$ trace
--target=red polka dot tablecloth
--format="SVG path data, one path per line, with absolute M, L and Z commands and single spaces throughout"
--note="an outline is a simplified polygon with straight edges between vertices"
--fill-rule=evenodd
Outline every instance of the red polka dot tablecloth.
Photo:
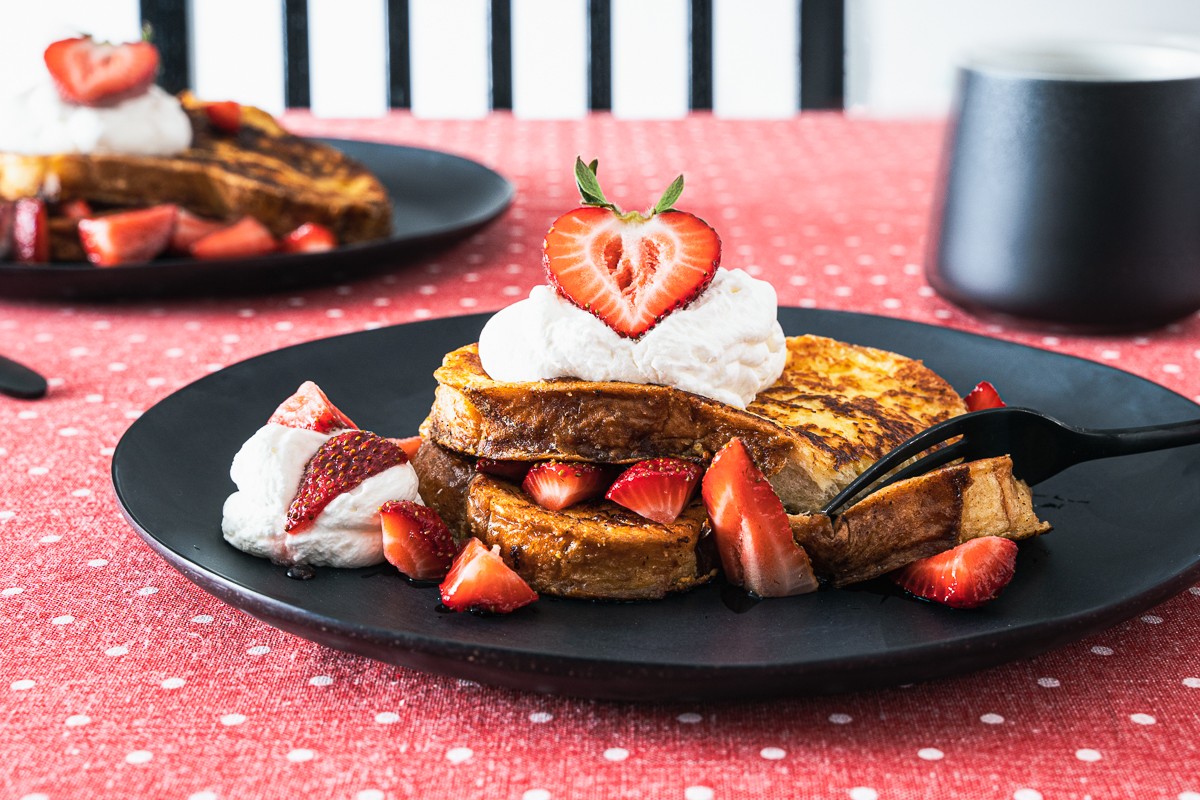
M 1139 617 L 1036 658 L 933 683 L 830 696 L 714 704 L 633 705 L 528 694 L 397 668 L 323 647 L 272 628 L 199 590 L 147 548 L 123 521 L 109 482 L 112 450 L 130 422 L 167 394 L 225 365 L 291 344 L 373 327 L 500 308 L 542 281 L 539 244 L 550 221 L 577 200 L 570 167 L 576 155 L 599 158 L 608 196 L 628 207 L 650 205 L 679 171 L 688 175 L 684 206 L 711 221 L 724 239 L 724 262 L 774 282 L 782 305 L 854 310 L 973 331 L 1114 365 L 1200 400 L 1200 317 L 1140 336 L 1087 338 L 1004 327 L 969 316 L 932 293 L 920 266 L 942 129 L 938 123 L 853 120 L 823 113 L 770 122 L 724 121 L 701 115 L 679 121 L 628 122 L 601 115 L 578 121 L 521 121 L 502 114 L 475 121 L 428 121 L 401 114 L 373 121 L 331 121 L 293 112 L 285 120 L 297 132 L 434 147 L 482 161 L 515 182 L 517 201 L 497 222 L 450 248 L 361 281 L 275 295 L 83 304 L 0 301 L 0 350 L 50 377 L 51 394 L 40 402 L 0 399 L 0 615 L 4 638 L 0 667 L 0 796 L 13 799 L 124 798 L 223 800 L 238 798 L 508 798 L 522 800 L 580 798 L 909 800 L 950 797 L 1040 800 L 1122 798 L 1200 799 L 1200 586 L 1191 588 Z

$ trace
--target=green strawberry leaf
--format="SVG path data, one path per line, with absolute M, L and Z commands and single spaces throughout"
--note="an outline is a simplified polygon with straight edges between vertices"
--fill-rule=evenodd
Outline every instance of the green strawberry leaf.
M 621 213 L 617 207 L 606 199 L 598 181 L 597 175 L 598 161 L 594 160 L 589 164 L 585 164 L 578 155 L 575 165 L 575 175 L 578 188 L 585 205 L 607 208 L 617 213 Z
M 671 183 L 651 212 L 651 216 L 668 211 L 674 210 L 673 205 L 678 199 L 682 193 L 684 186 L 684 179 L 682 173 Z

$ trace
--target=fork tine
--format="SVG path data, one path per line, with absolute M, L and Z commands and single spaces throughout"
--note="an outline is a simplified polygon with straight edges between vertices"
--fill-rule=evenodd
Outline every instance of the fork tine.
M 886 486 L 933 471 L 963 457 L 967 445 L 965 439 L 931 452 L 882 480 L 874 487 L 876 491 Z
M 849 500 L 911 458 L 951 438 L 961 435 L 969 422 L 964 421 L 970 415 L 963 415 L 944 421 L 917 434 L 893 449 L 872 465 L 849 484 L 822 509 L 823 514 L 832 514 Z

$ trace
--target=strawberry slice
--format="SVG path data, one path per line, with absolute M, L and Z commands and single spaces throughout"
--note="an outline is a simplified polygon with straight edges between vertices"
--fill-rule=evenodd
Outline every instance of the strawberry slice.
M 289 508 L 284 528 L 286 533 L 294 533 L 310 525 L 327 505 L 338 495 L 350 491 L 365 480 L 393 466 L 407 463 L 408 459 L 403 450 L 389 440 L 367 431 L 352 430 L 337 434 L 324 442 L 307 464 L 298 490 Z
M 155 81 L 159 64 L 159 54 L 155 45 L 145 41 L 120 44 L 97 42 L 90 37 L 80 37 L 53 42 L 44 52 L 44 60 L 60 96 L 68 103 L 92 107 L 109 106 L 144 93 Z
M 532 465 L 530 462 L 491 459 L 486 457 L 477 459 L 475 466 L 475 471 L 518 483 L 523 482 Z
M 13 248 L 13 237 L 15 202 L 0 200 L 0 260 L 6 260 Z
M 411 579 L 421 581 L 440 581 L 446 576 L 456 552 L 451 532 L 436 511 L 426 506 L 410 501 L 389 501 L 379 508 L 385 559 Z
M 200 238 L 191 245 L 190 254 L 199 259 L 221 259 L 257 256 L 273 252 L 277 246 L 275 241 L 269 230 L 253 217 L 245 216 L 237 222 Z
M 913 562 L 894 573 L 894 580 L 902 588 L 915 596 L 957 608 L 974 608 L 996 597 L 1014 576 L 1018 546 L 1013 540 L 995 536 L 986 536 L 972 539 L 940 554 Z
M 273 412 L 268 422 L 294 428 L 312 430 L 322 434 L 347 429 L 358 429 L 356 425 L 343 413 L 333 405 L 318 385 L 311 381 L 306 381 Z
M 242 110 L 239 103 L 232 101 L 208 102 L 204 107 L 205 113 L 212 126 L 221 132 L 232 135 L 238 133 L 241 127 Z
M 970 412 L 991 408 L 1003 407 L 1007 404 L 1001 399 L 997 391 L 989 381 L 983 381 L 978 384 L 964 397 L 964 402 Z
M 771 486 L 753 463 L 741 440 L 733 437 L 715 456 L 702 481 L 702 495 L 714 531 L 717 547 L 726 576 L 732 582 L 760 597 L 783 597 L 815 591 L 818 586 L 808 555 L 794 540 L 784 507 Z
M 608 483 L 608 477 L 605 470 L 595 464 L 546 461 L 537 464 L 529 469 L 522 483 L 522 487 L 534 500 L 537 504 L 547 509 L 557 511 L 602 494 Z
M 688 304 L 710 284 L 721 259 L 721 245 L 717 233 L 700 218 L 671 208 L 683 190 L 683 176 L 677 177 L 653 209 L 646 212 L 625 212 L 605 199 L 596 176 L 596 161 L 589 166 L 576 159 L 576 178 L 585 206 L 558 217 L 545 237 L 542 258 L 550 282 L 566 300 L 594 315 L 619 334 L 635 339 L 654 327 L 666 315 Z
M 168 248 L 170 252 L 177 254 L 189 254 L 193 244 L 210 234 L 227 227 L 227 223 L 198 216 L 180 207 L 177 215 Z
M 334 249 L 338 243 L 334 234 L 329 228 L 319 224 L 310 222 L 303 224 L 283 237 L 280 243 L 280 249 L 285 252 L 294 253 L 322 252 Z
M 78 233 L 89 262 L 101 267 L 149 261 L 156 257 L 166 249 L 175 225 L 177 206 L 165 204 L 148 208 L 83 219 L 78 222 Z
M 489 549 L 477 539 L 471 538 L 455 558 L 448 574 L 440 586 L 441 603 L 455 611 L 473 611 L 499 614 L 511 612 L 536 600 L 538 596 L 524 580 L 502 560 L 498 544 Z
M 676 458 L 663 457 L 638 462 L 621 474 L 605 494 L 605 498 L 629 509 L 646 518 L 662 524 L 669 524 L 675 520 L 690 501 L 699 487 L 704 469 L 695 463 Z
M 48 213 L 45 202 L 36 198 L 21 198 L 16 201 L 13 212 L 12 232 L 14 257 L 16 261 L 24 263 L 43 263 L 49 261 L 50 245 Z
M 404 438 L 394 438 L 390 440 L 396 443 L 406 454 L 410 460 L 416 457 L 418 451 L 422 443 L 422 438 L 418 435 Z
M 88 202 L 83 199 L 73 199 L 60 204 L 58 208 L 58 214 L 62 217 L 73 222 L 77 222 L 85 218 L 94 216 L 93 210 Z

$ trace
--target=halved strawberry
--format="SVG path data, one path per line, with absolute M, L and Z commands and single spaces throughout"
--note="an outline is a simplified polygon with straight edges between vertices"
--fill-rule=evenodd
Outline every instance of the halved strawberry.
M 193 244 L 210 234 L 227 227 L 227 223 L 198 216 L 180 207 L 177 215 L 168 248 L 170 252 L 178 254 L 189 254 Z
M 475 471 L 501 478 L 517 483 L 522 482 L 532 467 L 532 463 L 528 462 L 479 458 L 475 464 Z
M 37 198 L 22 198 L 15 201 L 12 231 L 14 257 L 16 261 L 26 263 L 43 263 L 49 261 L 50 249 L 49 221 L 45 202 Z
M 676 458 L 655 458 L 636 463 L 620 475 L 606 493 L 605 498 L 623 506 L 648 519 L 663 524 L 674 522 L 699 488 L 704 469 L 696 463 Z
M 336 435 L 325 441 L 306 465 L 300 485 L 288 511 L 284 528 L 286 533 L 294 533 L 310 525 L 327 505 L 338 495 L 350 491 L 365 480 L 393 466 L 407 463 L 408 459 L 403 450 L 391 441 L 367 431 L 351 430 Z
M 144 93 L 155 81 L 159 64 L 159 53 L 154 45 L 146 41 L 118 44 L 98 42 L 89 37 L 80 37 L 53 42 L 44 52 L 44 60 L 60 96 L 68 103 L 87 106 L 109 106 Z
M 334 249 L 337 245 L 336 237 L 330 229 L 320 224 L 309 222 L 302 225 L 286 235 L 281 239 L 280 246 L 281 251 L 292 253 L 299 252 L 320 252 Z
M 0 200 L 0 260 L 6 260 L 13 248 L 13 229 L 15 206 L 14 202 Z
M 635 339 L 656 325 L 666 315 L 688 304 L 710 284 L 721 259 L 721 242 L 715 231 L 698 217 L 671 208 L 683 190 L 682 175 L 673 182 L 653 209 L 644 213 L 625 212 L 605 199 L 596 176 L 596 161 L 587 166 L 578 158 L 575 166 L 576 178 L 585 206 L 558 217 L 544 239 L 543 260 L 551 285 L 568 301 L 593 314 L 619 334 Z
M 227 134 L 235 134 L 240 130 L 242 111 L 240 104 L 233 101 L 208 102 L 204 107 L 205 114 L 215 129 Z
M 559 511 L 579 502 L 601 495 L 608 484 L 607 471 L 595 464 L 554 461 L 539 462 L 528 470 L 521 487 L 541 506 L 550 510 Z
M 64 218 L 76 222 L 94 215 L 93 210 L 88 202 L 83 199 L 73 199 L 59 204 L 58 209 L 58 214 Z
M 79 236 L 89 261 L 98 266 L 105 267 L 152 260 L 166 249 L 175 223 L 178 207 L 168 204 L 148 208 L 83 219 L 78 222 Z
M 191 255 L 200 259 L 217 259 L 247 257 L 261 255 L 275 251 L 278 246 L 268 229 L 251 216 L 245 216 L 237 222 L 207 235 L 194 242 L 190 249 Z
M 997 391 L 989 381 L 981 381 L 964 397 L 964 401 L 969 411 L 976 411 L 990 408 L 1005 407 L 1005 403 L 1000 397 Z
M 318 385 L 311 381 L 304 381 L 293 394 L 280 404 L 267 422 L 294 428 L 312 430 L 322 434 L 345 429 L 358 429 L 356 425 L 343 413 L 333 405 Z
M 986 536 L 972 539 L 940 554 L 913 562 L 894 573 L 894 580 L 899 586 L 915 596 L 958 608 L 973 608 L 995 598 L 1014 576 L 1018 546 L 1013 540 L 995 536 Z
M 421 435 L 402 438 L 393 438 L 392 441 L 396 443 L 406 454 L 410 460 L 416 457 L 418 451 L 422 443 Z
M 471 538 L 455 558 L 448 574 L 440 586 L 441 603 L 455 611 L 474 611 L 492 613 L 509 613 L 538 599 L 537 595 L 523 579 L 502 560 L 498 544 L 489 549 L 477 539 Z
M 379 508 L 385 559 L 412 580 L 428 581 L 441 580 L 446 576 L 456 552 L 451 532 L 436 511 L 413 501 L 389 501 Z
M 702 481 L 702 493 L 725 574 L 730 581 L 761 597 L 782 597 L 815 591 L 818 586 L 808 555 L 793 539 L 789 522 L 781 501 L 763 475 L 755 466 L 740 439 L 732 438 L 715 456 Z

